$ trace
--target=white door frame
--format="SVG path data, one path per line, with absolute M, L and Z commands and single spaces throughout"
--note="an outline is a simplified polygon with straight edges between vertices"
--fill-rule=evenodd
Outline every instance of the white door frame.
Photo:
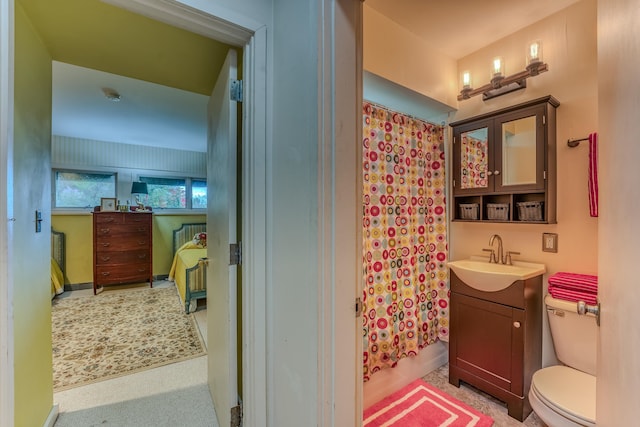
M 266 163 L 265 148 L 267 144 L 267 86 L 269 70 L 267 66 L 267 26 L 219 6 L 213 5 L 206 11 L 193 9 L 173 0 L 105 0 L 111 3 L 155 19 L 243 48 L 244 54 L 244 85 L 242 177 L 242 225 L 246 264 L 242 264 L 243 287 L 242 300 L 243 344 L 243 393 L 245 425 L 257 426 L 266 425 L 266 366 L 262 355 L 266 354 L 265 328 L 266 322 L 265 291 L 266 263 L 266 231 L 264 214 L 266 210 Z M 0 255 L 0 426 L 14 425 L 13 328 L 11 306 L 13 288 L 10 254 L 12 222 L 12 194 L 6 190 L 11 187 L 13 134 L 14 32 L 14 0 L 0 0 L 0 171 Z
M 13 0 L 0 0 L 0 172 L 0 316 L 0 426 L 8 426 L 13 425 L 14 417 L 14 374 L 13 369 L 14 359 L 13 318 L 12 306 L 13 296 L 13 271 L 11 267 L 11 238 L 14 223 L 10 220 L 13 216 L 13 197 L 12 192 L 7 190 L 12 187 L 13 167 L 13 106 L 14 92 L 13 88 L 14 78 L 14 5 Z

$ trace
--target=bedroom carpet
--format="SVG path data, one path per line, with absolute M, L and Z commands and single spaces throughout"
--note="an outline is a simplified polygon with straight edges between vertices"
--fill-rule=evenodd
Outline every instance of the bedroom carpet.
M 206 351 L 192 315 L 185 314 L 175 287 L 163 288 L 152 288 L 146 287 L 122 292 L 106 292 L 96 295 L 54 300 L 52 306 L 52 324 L 54 391 L 59 391 L 205 355 Z

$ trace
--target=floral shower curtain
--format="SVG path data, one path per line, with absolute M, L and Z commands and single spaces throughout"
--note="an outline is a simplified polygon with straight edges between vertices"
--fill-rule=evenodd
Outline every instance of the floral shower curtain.
M 365 282 L 363 303 L 364 353 L 364 380 L 383 368 L 395 366 L 400 359 L 417 354 L 420 349 L 441 339 L 448 340 L 448 321 L 449 299 L 447 262 L 448 252 L 446 235 L 444 127 L 415 119 L 366 102 L 363 106 L 363 240 L 363 271 Z

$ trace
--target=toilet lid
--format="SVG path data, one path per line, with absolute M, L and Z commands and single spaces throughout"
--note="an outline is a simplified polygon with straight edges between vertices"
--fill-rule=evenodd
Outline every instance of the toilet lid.
M 568 418 L 584 425 L 595 425 L 596 397 L 596 377 L 565 366 L 551 366 L 535 372 L 532 378 L 532 387 L 540 399 L 549 407 Z

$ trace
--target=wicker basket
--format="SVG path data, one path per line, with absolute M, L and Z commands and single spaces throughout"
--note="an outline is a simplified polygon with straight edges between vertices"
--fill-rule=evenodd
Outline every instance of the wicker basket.
M 509 204 L 497 203 L 487 203 L 487 218 L 490 220 L 494 220 L 507 221 L 509 218 Z
M 462 203 L 459 205 L 460 209 L 460 219 L 469 220 L 478 220 L 479 215 L 479 204 L 475 203 L 466 203 L 464 204 Z
M 516 203 L 518 210 L 518 217 L 520 221 L 543 221 L 543 201 L 528 201 L 526 202 L 520 202 Z

